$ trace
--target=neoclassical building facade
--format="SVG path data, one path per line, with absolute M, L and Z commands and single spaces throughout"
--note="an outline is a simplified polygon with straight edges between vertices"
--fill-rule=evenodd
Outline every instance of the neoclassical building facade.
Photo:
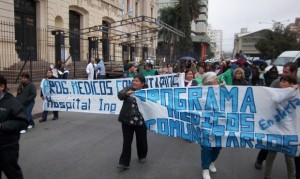
M 51 63 L 55 63 L 60 60 L 64 61 L 88 61 L 92 57 L 102 58 L 106 61 L 123 61 L 127 59 L 131 60 L 135 57 L 147 58 L 148 56 L 155 55 L 156 43 L 155 37 L 157 30 L 151 30 L 157 16 L 157 4 L 156 0 L 0 0 L 0 59 L 0 68 L 8 67 L 19 61 L 25 61 L 29 59 L 36 61 L 47 61 Z

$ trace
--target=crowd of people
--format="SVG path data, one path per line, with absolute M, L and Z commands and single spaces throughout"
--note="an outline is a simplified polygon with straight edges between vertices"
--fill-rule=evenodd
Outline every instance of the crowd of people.
M 282 76 L 279 76 L 276 66 L 273 66 L 269 71 L 265 72 L 265 66 L 262 65 L 258 67 L 253 64 L 226 61 L 222 61 L 218 63 L 208 64 L 204 62 L 186 61 L 182 61 L 181 63 L 167 64 L 160 74 L 185 73 L 185 79 L 184 83 L 186 87 L 202 85 L 218 85 L 269 86 L 275 88 L 284 88 L 289 87 L 298 88 L 297 79 L 296 80 L 298 66 L 293 63 L 288 63 L 284 65 Z M 6 110 L 0 110 L 0 159 L 0 174 L 1 175 L 2 170 L 8 178 L 23 178 L 21 169 L 18 164 L 18 154 L 19 150 L 18 143 L 21 133 L 35 126 L 34 120 L 32 118 L 32 111 L 37 93 L 35 85 L 30 81 L 30 77 L 28 73 L 21 74 L 21 82 L 18 88 L 16 98 L 6 91 L 7 83 L 6 78 L 0 75 L 0 108 Z M 151 63 L 141 64 L 137 66 L 128 62 L 124 64 L 124 73 L 123 77 L 129 78 L 133 78 L 133 83 L 119 92 L 118 97 L 123 103 L 118 119 L 122 123 L 123 145 L 118 167 L 122 171 L 130 168 L 131 152 L 131 148 L 134 132 L 136 136 L 137 146 L 137 153 L 140 163 L 146 163 L 148 149 L 147 136 L 147 130 L 144 119 L 138 108 L 136 100 L 132 95 L 134 91 L 143 89 L 148 87 L 146 81 L 146 76 L 159 75 L 159 70 L 154 68 Z M 207 147 L 201 144 L 201 163 L 203 179 L 211 179 L 210 173 L 217 171 L 215 164 L 222 148 L 218 147 Z M 261 150 L 258 155 L 254 167 L 260 170 L 264 161 L 266 160 L 265 175 L 265 179 L 270 179 L 274 160 L 276 156 L 276 152 L 272 151 Z M 86 71 L 89 80 L 100 79 L 105 79 L 105 66 L 103 60 L 99 59 L 92 59 L 87 66 Z M 288 179 L 300 179 L 300 163 L 299 157 L 293 157 L 285 155 L 286 160 Z M 46 70 L 45 79 L 68 78 L 57 68 L 50 68 Z M 43 122 L 47 121 L 48 111 L 43 111 L 42 118 L 38 122 Z M 54 111 L 52 120 L 58 120 L 58 111 Z M 39 97 L 44 98 L 42 91 Z
M 176 63 L 172 66 L 171 64 L 166 64 L 162 71 L 163 74 L 178 73 L 185 73 L 185 79 L 184 83 L 186 87 L 202 85 L 214 85 L 259 86 L 266 86 L 276 88 L 284 88 L 288 87 L 299 88 L 297 81 L 297 72 L 298 68 L 297 64 L 291 62 L 284 65 L 282 77 L 280 76 L 276 66 L 274 66 L 265 72 L 266 65 L 257 66 L 246 61 L 243 63 L 239 63 L 240 61 L 233 63 L 230 61 L 222 61 L 218 63 L 208 64 L 203 62 L 187 61 L 182 61 L 180 64 Z M 201 163 L 203 179 L 211 179 L 210 172 L 214 173 L 217 171 L 215 163 L 222 148 L 214 147 L 207 147 L 201 144 Z M 261 150 L 258 155 L 254 165 L 256 169 L 261 169 L 263 161 L 266 160 L 266 164 L 264 178 L 266 179 L 270 179 L 274 160 L 276 156 L 276 152 L 273 151 Z M 300 163 L 299 161 L 300 157 L 292 157 L 285 154 L 288 175 L 288 179 L 300 179 Z M 123 162 L 121 159 L 124 154 L 124 144 L 129 148 L 128 141 L 125 137 L 123 126 L 127 124 L 122 123 L 123 135 L 124 138 L 123 149 L 119 164 L 120 169 L 124 170 L 129 168 L 129 163 Z M 149 68 L 146 63 L 145 69 L 149 69 L 147 73 L 139 73 L 146 75 L 153 75 L 158 74 L 158 70 Z M 127 66 L 131 68 L 130 73 L 136 74 L 140 74 L 135 71 L 134 65 L 129 63 Z M 139 149 L 144 147 L 137 145 L 139 158 L 140 158 Z M 136 133 L 137 141 L 141 138 L 140 134 Z M 127 125 L 131 125 L 135 126 L 135 123 L 128 123 Z M 138 77 L 139 76 L 134 76 L 134 82 Z M 132 133 L 130 140 L 130 147 L 132 140 Z M 130 119 L 135 119 L 132 115 Z M 124 91 L 121 92 L 124 96 Z M 124 100 L 124 97 L 119 99 Z M 128 87 L 134 89 L 136 88 L 130 87 Z

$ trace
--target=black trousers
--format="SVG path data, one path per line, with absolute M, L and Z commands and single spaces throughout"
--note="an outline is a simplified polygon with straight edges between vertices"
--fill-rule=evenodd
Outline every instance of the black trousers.
M 123 141 L 123 146 L 122 153 L 120 157 L 119 164 L 124 164 L 122 165 L 128 166 L 130 165 L 131 155 L 131 147 L 133 139 L 134 131 L 136 135 L 136 144 L 138 157 L 139 159 L 146 158 L 148 149 L 147 140 L 147 131 L 145 126 L 132 126 L 122 123 Z
M 264 162 L 262 161 L 266 160 L 268 154 L 268 150 L 261 149 L 257 157 L 257 160 L 261 162 Z
M 20 166 L 18 165 L 19 151 L 19 145 L 17 144 L 12 147 L 6 148 L 0 148 L 0 179 L 1 179 L 2 172 L 5 174 L 8 179 L 23 179 L 23 175 Z
M 296 179 L 300 179 L 300 157 L 295 157 L 294 159 L 295 163 L 296 175 Z

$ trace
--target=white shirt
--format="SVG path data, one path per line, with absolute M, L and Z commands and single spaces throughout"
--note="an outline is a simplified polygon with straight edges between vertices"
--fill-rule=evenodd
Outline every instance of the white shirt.
M 88 80 L 93 80 L 94 79 L 94 75 L 95 69 L 93 64 L 91 63 L 90 62 L 87 66 L 86 71 L 88 75 Z

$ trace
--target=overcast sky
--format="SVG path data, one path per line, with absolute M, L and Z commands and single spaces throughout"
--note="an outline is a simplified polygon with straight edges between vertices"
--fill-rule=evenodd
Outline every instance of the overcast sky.
M 241 28 L 248 28 L 248 31 L 253 32 L 261 29 L 268 28 L 272 28 L 272 20 L 281 22 L 286 25 L 293 22 L 294 23 L 296 17 L 300 17 L 300 0 L 209 0 L 208 11 L 208 23 L 212 25 L 213 29 L 218 30 L 223 30 L 223 51 L 233 51 L 233 46 L 234 34 L 239 33 Z M 259 24 L 259 22 L 267 22 L 264 24 Z M 282 22 L 282 21 L 291 20 L 288 22 Z

